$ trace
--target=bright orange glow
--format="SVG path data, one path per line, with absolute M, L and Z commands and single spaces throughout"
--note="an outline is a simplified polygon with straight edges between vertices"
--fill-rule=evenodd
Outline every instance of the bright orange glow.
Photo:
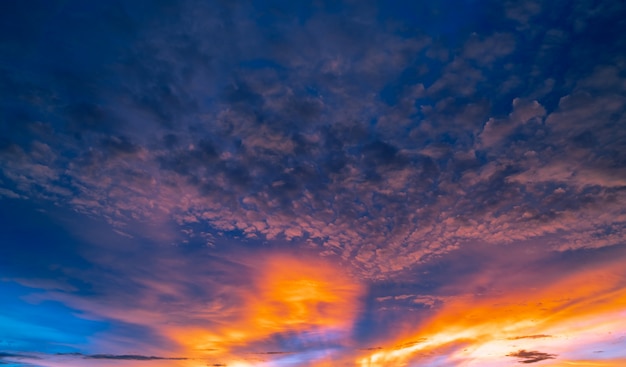
M 362 287 L 344 274 L 337 266 L 325 261 L 300 259 L 283 255 L 265 258 L 258 262 L 253 284 L 244 291 L 239 290 L 242 303 L 235 314 L 221 321 L 219 317 L 214 321 L 217 326 L 212 328 L 184 327 L 167 328 L 167 336 L 176 341 L 184 348 L 180 352 L 199 358 L 207 358 L 232 366 L 248 366 L 255 365 L 254 352 L 268 352 L 260 347 L 266 339 L 281 333 L 315 333 L 316 337 L 323 339 L 328 335 L 344 334 L 350 330 L 358 309 L 359 298 L 362 294 Z M 241 354 L 248 355 L 249 359 L 242 359 Z
M 357 359 L 357 365 L 362 367 L 403 366 L 422 365 L 416 362 L 439 354 L 458 366 L 500 366 L 515 363 L 515 351 L 535 351 L 546 353 L 543 365 L 552 366 L 594 365 L 585 362 L 567 359 L 567 354 L 575 352 L 578 347 L 600 343 L 611 339 L 611 332 L 626 330 L 626 293 L 623 264 L 616 263 L 601 269 L 586 271 L 542 288 L 532 289 L 511 289 L 504 294 L 496 297 L 477 297 L 473 296 L 450 298 L 433 319 L 420 327 L 418 332 L 402 336 L 381 350 Z M 609 360 L 593 361 L 599 366 L 615 366 L 623 364 Z
M 251 322 L 265 330 L 281 331 L 291 327 L 319 327 L 344 328 L 350 324 L 354 316 L 359 289 L 335 268 L 320 262 L 316 264 L 307 263 L 290 257 L 281 256 L 270 259 L 266 264 L 267 269 L 261 277 L 257 287 L 258 293 L 253 295 L 250 301 L 255 305 L 251 312 Z
M 550 364 L 543 364 L 543 367 L 571 367 L 575 366 L 582 367 L 582 366 L 589 367 L 621 367 L 626 366 L 626 359 L 616 359 L 612 360 L 607 360 L 603 361 L 599 360 L 589 360 L 567 361 Z

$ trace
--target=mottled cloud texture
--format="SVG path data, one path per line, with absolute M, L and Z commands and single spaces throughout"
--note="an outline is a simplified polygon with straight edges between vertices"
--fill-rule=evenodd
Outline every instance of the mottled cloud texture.
M 165 366 L 481 366 L 509 365 L 515 356 L 523 363 L 598 360 L 617 366 L 626 356 L 614 349 L 624 345 L 622 322 L 611 328 L 599 320 L 623 316 L 624 269 L 626 229 L 626 28 L 626 7 L 621 1 L 442 1 L 438 2 L 316 1 L 40 1 L 2 4 L 0 27 L 0 214 L 0 280 L 10 298 L 0 305 L 0 349 L 0 364 L 49 366 L 149 362 Z M 584 342 L 610 351 L 601 355 L 566 347 Z M 74 320 L 70 331 L 55 314 Z M 519 320 L 508 311 L 519 308 Z

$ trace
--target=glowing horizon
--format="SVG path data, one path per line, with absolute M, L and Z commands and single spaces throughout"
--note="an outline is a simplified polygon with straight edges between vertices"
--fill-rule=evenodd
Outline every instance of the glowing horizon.
M 397 367 L 626 366 L 626 45 L 626 4 L 622 1 L 473 0 L 381 1 L 39 0 L 3 1 L 0 18 L 0 367 Z

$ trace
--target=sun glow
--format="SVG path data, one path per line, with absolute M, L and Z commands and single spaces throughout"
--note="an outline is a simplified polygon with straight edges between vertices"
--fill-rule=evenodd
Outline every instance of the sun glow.
M 418 332 L 396 340 L 381 350 L 357 359 L 357 366 L 368 367 L 429 365 L 424 363 L 434 356 L 442 356 L 457 366 L 501 366 L 513 362 L 516 357 L 529 363 L 534 359 L 547 363 L 559 356 L 559 362 L 550 366 L 576 365 L 577 351 L 592 345 L 611 345 L 619 342 L 614 332 L 626 330 L 626 295 L 622 265 L 617 263 L 613 267 L 582 273 L 530 293 L 512 292 L 497 297 L 475 298 L 464 297 L 448 301 L 436 316 L 419 328 Z M 598 360 L 599 366 L 618 366 L 607 357 L 606 361 Z M 523 353 L 518 351 L 533 351 Z
M 296 336 L 302 343 L 339 342 L 339 336 L 346 335 L 350 331 L 358 309 L 359 299 L 363 290 L 361 286 L 348 277 L 335 265 L 325 261 L 301 259 L 283 255 L 266 257 L 260 261 L 252 285 L 240 294 L 242 304 L 238 306 L 239 311 L 228 322 L 218 323 L 212 328 L 183 327 L 169 328 L 167 335 L 178 342 L 186 354 L 214 359 L 231 366 L 239 365 L 248 366 L 247 362 L 239 361 L 242 353 L 265 352 L 263 345 L 267 339 L 287 333 L 292 337 Z

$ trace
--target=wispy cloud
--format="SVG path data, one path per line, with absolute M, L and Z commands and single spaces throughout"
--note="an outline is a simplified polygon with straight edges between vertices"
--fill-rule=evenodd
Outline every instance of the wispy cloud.
M 506 355 L 510 357 L 515 357 L 519 359 L 519 363 L 524 363 L 524 364 L 540 362 L 545 360 L 552 359 L 556 358 L 556 355 L 542 352 L 534 351 L 519 350 L 519 351 Z
M 94 359 L 117 360 L 129 360 L 140 361 L 163 360 L 186 360 L 189 358 L 179 357 L 161 357 L 155 356 L 133 355 L 125 355 L 103 354 L 99 354 L 87 355 L 80 353 L 57 353 L 57 355 L 62 356 L 71 356 L 83 358 L 88 359 Z

